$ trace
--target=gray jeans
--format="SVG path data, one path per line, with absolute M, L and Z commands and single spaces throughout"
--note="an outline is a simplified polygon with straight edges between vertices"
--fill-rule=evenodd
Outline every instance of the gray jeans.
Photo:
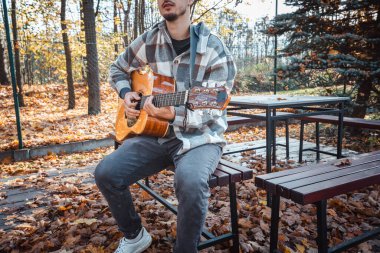
M 104 196 L 108 203 L 112 214 L 117 222 L 119 229 L 127 235 L 133 233 L 141 227 L 141 220 L 134 208 L 129 186 L 137 181 L 153 174 L 157 173 L 169 165 L 174 163 L 175 167 L 174 186 L 176 195 L 179 203 L 178 207 L 177 226 L 177 236 L 174 248 L 174 252 L 178 253 L 197 252 L 197 246 L 205 220 L 208 207 L 209 188 L 208 183 L 209 176 L 213 173 L 217 165 L 222 154 L 222 150 L 220 146 L 213 144 L 208 144 L 197 147 L 183 154 L 177 155 L 178 150 L 182 147 L 182 142 L 176 138 L 162 144 L 158 143 L 157 138 L 140 136 L 127 140 L 116 150 L 101 161 L 96 168 L 95 173 L 96 184 Z

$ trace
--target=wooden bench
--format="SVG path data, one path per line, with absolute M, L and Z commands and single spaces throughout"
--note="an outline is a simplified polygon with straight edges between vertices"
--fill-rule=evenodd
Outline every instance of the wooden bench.
M 305 166 L 289 170 L 257 176 L 255 179 L 255 185 L 260 188 L 265 189 L 272 197 L 271 223 L 270 234 L 270 252 L 276 252 L 277 248 L 279 215 L 280 197 L 284 197 L 302 205 L 313 204 L 317 205 L 317 227 L 318 235 L 317 240 L 319 253 L 334 252 L 339 252 L 365 241 L 375 236 L 380 233 L 380 227 L 335 246 L 332 248 L 328 249 L 326 215 L 327 199 L 341 194 L 345 194 L 352 191 L 358 190 L 364 187 L 380 183 L 380 151 L 354 156 L 349 163 L 347 158 L 330 163 L 316 164 L 309 166 Z
M 226 118 L 228 119 L 227 120 L 228 126 L 241 125 L 249 124 L 250 123 L 258 121 L 253 119 L 241 116 L 230 116 Z
M 339 123 L 339 117 L 334 115 L 320 115 L 316 116 L 301 117 L 300 139 L 299 160 L 301 164 L 303 156 L 303 151 L 316 151 L 316 159 L 320 161 L 320 153 L 331 155 L 337 155 L 332 153 L 320 150 L 320 140 L 319 127 L 319 123 L 325 123 L 329 124 L 338 125 Z M 363 129 L 369 129 L 380 130 L 380 120 L 368 120 L 359 118 L 343 117 L 343 127 L 351 127 Z M 304 125 L 308 123 L 312 123 L 312 122 L 316 123 L 316 149 L 303 149 L 303 145 Z
M 208 182 L 210 189 L 219 186 L 229 186 L 230 209 L 231 219 L 231 232 L 220 236 L 215 236 L 210 232 L 205 229 L 202 232 L 202 236 L 207 239 L 199 243 L 198 250 L 201 250 L 210 247 L 214 245 L 231 239 L 233 243 L 231 250 L 234 253 L 239 253 L 239 245 L 238 220 L 236 194 L 236 183 L 253 178 L 253 172 L 252 170 L 226 160 L 221 159 L 215 171 L 211 176 Z M 150 187 L 148 178 L 146 178 L 144 182 L 137 182 L 138 185 L 153 197 L 175 214 L 177 214 L 177 208 L 171 204 L 165 199 L 162 197 Z M 114 134 L 109 135 L 115 139 L 115 150 L 123 143 L 116 141 Z

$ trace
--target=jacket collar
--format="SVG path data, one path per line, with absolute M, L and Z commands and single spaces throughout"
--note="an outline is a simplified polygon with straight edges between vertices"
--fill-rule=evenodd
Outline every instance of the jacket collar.
M 210 35 L 210 31 L 208 27 L 203 23 L 205 22 L 201 22 L 193 26 L 195 26 L 195 31 L 196 37 L 197 35 L 199 39 L 197 47 L 197 53 L 202 54 L 206 53 L 207 49 L 208 40 Z M 157 28 L 156 27 L 161 30 L 166 30 L 167 34 L 169 34 L 168 30 L 167 29 L 165 20 L 163 20 L 155 25 L 153 28 Z

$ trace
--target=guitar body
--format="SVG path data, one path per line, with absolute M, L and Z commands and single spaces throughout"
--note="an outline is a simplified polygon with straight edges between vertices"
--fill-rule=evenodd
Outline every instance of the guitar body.
M 130 119 L 126 118 L 125 114 L 124 101 L 120 98 L 115 128 L 116 139 L 119 141 L 139 135 L 144 135 L 158 137 L 164 137 L 168 132 L 169 128 L 169 124 L 167 121 L 149 116 L 142 108 L 140 111 L 140 116 L 136 119 Z M 175 83 L 173 78 L 156 74 L 154 74 L 148 67 L 139 70 L 133 71 L 131 75 L 132 86 L 132 90 L 145 96 L 169 93 L 175 92 Z

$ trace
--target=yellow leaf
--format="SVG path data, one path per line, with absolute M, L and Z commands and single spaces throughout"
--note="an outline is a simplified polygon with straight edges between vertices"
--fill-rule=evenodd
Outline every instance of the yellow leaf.
M 297 252 L 304 253 L 305 251 L 305 247 L 299 244 L 295 244 L 296 248 L 297 248 Z
M 330 49 L 329 52 L 330 55 L 335 55 L 339 54 L 339 51 L 332 49 Z
M 70 204 L 69 206 L 65 207 L 67 206 L 60 206 L 59 205 L 58 210 L 63 211 L 65 211 L 71 209 L 72 207 Z
M 264 200 L 259 200 L 259 204 L 262 205 L 266 206 L 267 204 L 267 200 L 263 199 Z
M 285 246 L 284 247 L 283 252 L 286 253 L 292 253 L 293 252 L 289 247 Z

